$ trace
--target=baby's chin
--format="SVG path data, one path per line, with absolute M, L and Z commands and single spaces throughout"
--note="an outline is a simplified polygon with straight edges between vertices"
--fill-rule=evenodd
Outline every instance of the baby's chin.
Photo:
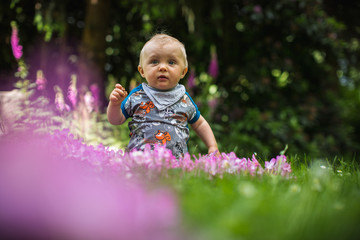
M 149 86 L 156 89 L 163 91 L 164 91 L 170 90 L 174 88 L 179 84 L 177 83 L 174 85 L 173 83 L 172 85 L 159 83 L 157 84 L 150 84 L 148 83 Z

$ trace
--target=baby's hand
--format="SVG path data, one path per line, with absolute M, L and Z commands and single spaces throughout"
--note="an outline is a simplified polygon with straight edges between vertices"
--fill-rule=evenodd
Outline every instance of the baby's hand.
M 111 93 L 109 97 L 109 99 L 111 103 L 116 105 L 120 105 L 125 98 L 126 98 L 128 94 L 124 87 L 119 84 L 116 84 L 114 89 Z
M 215 156 L 220 157 L 221 155 L 217 147 L 210 147 L 208 150 L 208 154 L 210 154 L 214 153 Z

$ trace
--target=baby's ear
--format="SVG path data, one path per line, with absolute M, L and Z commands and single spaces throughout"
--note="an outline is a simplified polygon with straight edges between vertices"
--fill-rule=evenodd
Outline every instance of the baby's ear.
M 140 66 L 142 65 L 138 65 L 138 70 L 142 77 L 144 77 L 144 72 L 142 67 Z
M 181 76 L 182 79 L 186 74 L 188 72 L 188 68 L 186 67 L 185 67 Z

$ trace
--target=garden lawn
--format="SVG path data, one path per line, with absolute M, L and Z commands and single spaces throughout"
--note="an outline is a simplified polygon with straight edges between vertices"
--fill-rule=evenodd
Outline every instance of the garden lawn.
M 358 227 L 360 223 L 360 202 L 359 173 L 358 168 L 345 171 L 339 169 L 335 170 L 325 161 L 315 161 L 309 166 L 300 163 L 295 169 L 291 179 L 285 179 L 277 175 L 254 176 L 238 175 L 226 175 L 222 178 L 214 178 L 210 179 L 206 176 L 194 176 L 190 174 L 181 178 L 174 178 L 172 185 L 178 190 L 184 224 L 190 228 L 199 239 L 272 239 L 276 240 L 283 239 L 359 239 L 360 231 Z M 298 157 L 292 157 L 289 162 L 299 161 Z

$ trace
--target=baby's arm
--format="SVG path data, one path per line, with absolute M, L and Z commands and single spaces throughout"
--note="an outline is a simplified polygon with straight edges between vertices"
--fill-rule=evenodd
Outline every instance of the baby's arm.
M 193 129 L 202 140 L 208 148 L 208 153 L 218 152 L 217 155 L 219 155 L 219 153 L 217 143 L 212 130 L 211 130 L 210 126 L 206 120 L 200 115 L 199 119 L 194 123 L 191 125 Z
M 114 89 L 111 93 L 109 97 L 109 102 L 107 110 L 107 114 L 108 120 L 111 124 L 115 125 L 119 125 L 123 124 L 126 120 L 126 119 L 121 110 L 121 104 L 128 94 L 124 87 L 123 88 L 120 84 L 116 84 Z

